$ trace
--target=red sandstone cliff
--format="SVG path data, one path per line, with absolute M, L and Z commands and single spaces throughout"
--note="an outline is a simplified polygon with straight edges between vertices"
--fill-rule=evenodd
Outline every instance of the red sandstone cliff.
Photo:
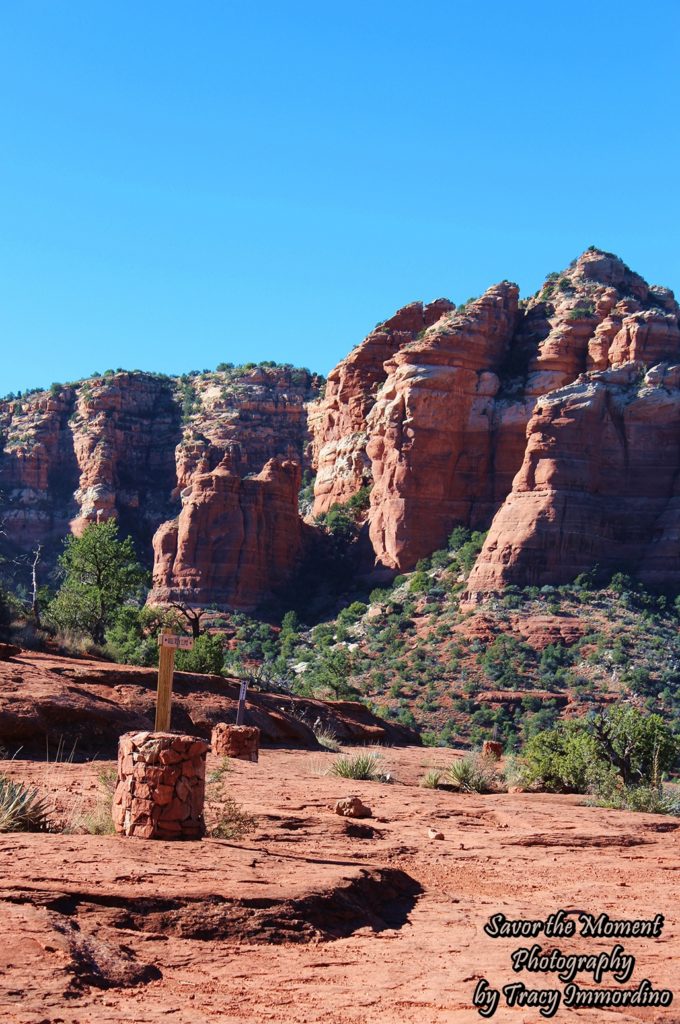
M 560 274 L 551 274 L 535 297 L 519 301 L 517 287 L 504 281 L 458 310 L 446 300 L 408 305 L 375 329 L 330 375 L 325 396 L 316 402 L 320 382 L 304 370 L 263 366 L 206 372 L 177 379 L 138 373 L 117 373 L 0 404 L 0 520 L 9 543 L 25 551 L 39 541 L 54 549 L 66 532 L 114 515 L 147 551 L 156 528 L 153 600 L 177 599 L 251 608 L 272 593 L 295 571 L 308 533 L 296 513 L 299 473 L 313 461 L 317 470 L 314 511 L 317 516 L 369 485 L 371 494 L 366 532 L 375 567 L 384 573 L 406 570 L 444 543 L 453 526 L 493 527 L 471 579 L 471 592 L 482 593 L 507 583 L 566 580 L 596 561 L 605 566 L 624 564 L 650 582 L 677 581 L 676 398 L 675 364 L 680 363 L 679 309 L 670 290 L 649 285 L 614 256 L 591 248 Z
M 443 546 L 453 524 L 477 519 L 493 500 L 493 404 L 500 385 L 498 374 L 516 329 L 518 316 L 518 288 L 505 282 L 489 290 L 466 311 L 448 314 L 413 342 L 398 351 L 386 365 L 387 377 L 368 419 L 369 440 L 366 451 L 371 460 L 374 483 L 369 516 L 369 534 L 378 563 L 393 569 L 410 568 L 422 557 Z
M 324 398 L 309 407 L 309 423 L 313 438 L 313 457 L 316 473 L 313 514 L 318 516 L 326 512 L 335 503 L 344 503 L 361 488 L 372 482 L 371 463 L 366 453 L 367 433 L 367 417 L 375 402 L 377 390 L 387 377 L 386 363 L 393 354 L 402 348 L 454 307 L 447 299 L 440 299 L 428 305 L 416 302 L 402 308 L 391 318 L 381 323 L 329 374 Z
M 275 366 L 250 366 L 171 378 L 137 372 L 117 372 L 0 403 L 0 516 L 7 544 L 14 550 L 26 551 L 40 541 L 53 559 L 67 532 L 80 532 L 88 523 L 118 517 L 123 532 L 133 534 L 141 552 L 151 551 L 151 539 L 157 527 L 180 509 L 179 492 L 190 488 L 194 475 L 213 471 L 236 442 L 239 447 L 241 476 L 260 473 L 269 460 L 278 456 L 307 466 L 309 441 L 305 405 L 318 394 L 319 381 L 306 370 Z M 297 492 L 288 511 L 296 518 Z
M 680 366 L 658 365 L 646 372 L 640 363 L 628 363 L 617 368 L 583 375 L 573 384 L 542 397 L 529 425 L 525 457 L 510 494 L 496 516 L 468 584 L 469 596 L 501 590 L 505 584 L 534 585 L 569 583 L 579 574 L 598 566 L 605 571 L 624 570 L 653 585 L 680 580 Z
M 538 295 L 519 303 L 515 286 L 506 283 L 493 287 L 463 310 L 443 310 L 431 325 L 392 349 L 381 370 L 372 365 L 370 402 L 344 360 L 330 376 L 337 383 L 312 416 L 318 468 L 316 510 L 324 510 L 330 501 L 346 501 L 362 482 L 373 482 L 368 527 L 376 565 L 394 571 L 411 569 L 419 559 L 443 545 L 452 527 L 461 524 L 485 530 L 512 490 L 513 479 L 525 460 L 527 432 L 537 401 L 587 374 L 639 360 L 646 368 L 679 358 L 677 305 L 670 290 L 651 286 L 612 255 L 591 248 L 561 274 L 551 274 Z M 482 589 L 495 581 L 480 570 L 492 550 L 487 546 L 481 556 L 477 585 Z M 360 451 L 360 475 L 346 455 Z M 352 368 L 362 361 L 361 347 L 354 357 Z M 377 361 L 381 352 L 375 345 L 370 350 Z M 513 579 L 526 579 L 518 567 Z M 563 577 L 572 570 L 564 563 Z M 555 447 L 561 443 L 556 430 Z
M 277 458 L 269 460 L 260 473 L 254 476 L 244 476 L 239 449 L 234 445 L 214 470 L 194 473 L 191 485 L 182 494 L 182 509 L 177 520 L 164 523 L 154 536 L 154 562 L 153 589 L 149 597 L 150 604 L 182 603 L 193 606 L 214 604 L 243 609 L 253 609 L 286 582 L 297 565 L 301 553 L 303 524 L 297 510 L 301 473 L 299 462 Z

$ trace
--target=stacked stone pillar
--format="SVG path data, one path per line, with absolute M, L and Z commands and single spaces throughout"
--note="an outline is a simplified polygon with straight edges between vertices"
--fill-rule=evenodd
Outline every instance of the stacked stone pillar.
M 200 839 L 205 833 L 204 813 L 206 757 L 211 745 L 201 738 L 164 732 L 138 732 L 122 735 L 119 740 L 118 779 L 114 797 L 113 818 L 117 834 L 148 839 Z
M 219 723 L 213 728 L 211 741 L 213 752 L 218 755 L 254 762 L 258 761 L 260 734 L 259 728 L 252 726 L 232 725 L 224 723 Z

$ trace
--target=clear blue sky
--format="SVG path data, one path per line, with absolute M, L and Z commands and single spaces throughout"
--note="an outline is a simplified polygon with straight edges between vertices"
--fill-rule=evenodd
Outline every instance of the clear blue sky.
M 680 5 L 675 1 L 623 2 L 391 2 L 147 0 L 23 0 L 0 4 L 0 333 L 2 352 L 0 394 L 119 366 L 179 372 L 227 361 L 279 359 L 327 372 L 374 324 L 408 301 L 445 295 L 460 302 L 506 276 L 528 293 L 591 243 L 616 252 L 648 279 L 680 290 L 680 161 L 678 48 Z

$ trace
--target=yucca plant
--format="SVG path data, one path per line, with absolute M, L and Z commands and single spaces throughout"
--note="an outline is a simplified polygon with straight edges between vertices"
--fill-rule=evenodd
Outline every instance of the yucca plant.
M 379 770 L 380 764 L 380 756 L 372 753 L 367 753 L 354 756 L 342 756 L 337 758 L 328 769 L 328 774 L 356 780 L 376 780 L 384 776 Z
M 437 789 L 440 784 L 442 776 L 442 771 L 438 769 L 429 769 L 421 779 L 420 783 L 421 787 L 431 789 Z
M 478 754 L 471 754 L 453 762 L 447 770 L 447 776 L 449 783 L 464 792 L 473 792 L 482 793 L 489 792 L 496 778 L 496 771 L 495 762 Z
M 47 826 L 48 801 L 37 789 L 15 781 L 0 774 L 0 833 L 23 831 L 43 831 Z

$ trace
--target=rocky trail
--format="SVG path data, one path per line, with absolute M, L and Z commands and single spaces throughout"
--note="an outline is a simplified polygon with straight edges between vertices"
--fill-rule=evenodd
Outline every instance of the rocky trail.
M 17 1024 L 204 1022 L 459 1022 L 480 1020 L 471 998 L 480 977 L 496 988 L 522 978 L 528 987 L 551 987 L 554 975 L 512 975 L 510 955 L 524 940 L 487 937 L 482 928 L 493 914 L 541 920 L 560 908 L 619 918 L 666 918 L 660 938 L 622 941 L 638 960 L 629 986 L 647 977 L 657 989 L 677 985 L 680 823 L 674 819 L 617 812 L 583 805 L 583 798 L 516 793 L 481 796 L 423 789 L 417 784 L 428 767 L 447 765 L 453 753 L 438 749 L 384 747 L 379 751 L 393 783 L 357 782 L 323 774 L 336 755 L 328 752 L 263 750 L 258 764 L 232 762 L 222 777 L 223 789 L 256 818 L 256 829 L 238 841 L 209 838 L 199 843 L 160 843 L 105 835 L 21 834 L 0 836 L 0 894 L 4 939 L 0 951 L 0 1019 Z M 3 766 L 10 775 L 48 790 L 63 821 L 72 821 L 103 797 L 99 775 L 111 762 L 49 764 L 14 759 Z M 633 1008 L 614 1010 L 560 1010 L 556 1019 L 678 1021 L 676 1003 L 666 1010 Z M 372 808 L 373 817 L 357 821 L 334 814 L 334 801 L 356 793 Z M 574 938 L 555 943 L 569 953 L 610 950 L 614 940 Z M 525 1024 L 542 1019 L 536 1009 L 500 1007 L 497 1019 Z M 209 775 L 222 764 L 210 754 Z M 430 839 L 429 829 L 441 831 L 443 839 Z M 593 984 L 588 975 L 578 975 L 580 985 Z M 216 808 L 208 799 L 208 825 Z

